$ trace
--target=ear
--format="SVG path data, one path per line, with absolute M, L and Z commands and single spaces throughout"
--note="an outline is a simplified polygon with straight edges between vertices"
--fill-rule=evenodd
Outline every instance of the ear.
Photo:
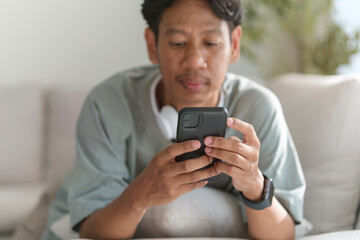
M 232 43 L 231 47 L 231 51 L 230 64 L 232 64 L 236 62 L 239 59 L 240 55 L 240 47 L 242 32 L 242 28 L 239 26 L 238 26 L 232 31 L 231 38 Z
M 147 48 L 149 59 L 153 64 L 157 64 L 158 62 L 156 51 L 156 44 L 155 35 L 153 31 L 152 31 L 149 27 L 145 29 L 145 38 L 147 46 Z

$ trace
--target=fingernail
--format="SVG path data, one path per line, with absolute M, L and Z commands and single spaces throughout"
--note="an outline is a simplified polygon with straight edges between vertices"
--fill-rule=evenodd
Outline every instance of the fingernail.
M 208 158 L 210 165 L 213 161 L 213 157 L 209 156 L 208 157 Z
M 234 123 L 234 119 L 230 118 L 228 118 L 227 121 L 229 125 L 233 125 Z
M 192 141 L 192 146 L 197 149 L 198 148 L 201 146 L 200 142 L 198 141 Z
M 211 137 L 207 137 L 206 139 L 205 137 L 205 144 L 212 144 L 213 140 Z
M 209 147 L 205 147 L 205 152 L 210 153 L 212 152 L 212 148 Z

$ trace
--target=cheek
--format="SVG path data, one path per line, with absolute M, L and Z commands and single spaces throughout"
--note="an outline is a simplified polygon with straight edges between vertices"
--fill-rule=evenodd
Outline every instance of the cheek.
M 165 71 L 170 72 L 177 68 L 177 66 L 180 66 L 179 61 L 180 63 L 179 56 L 170 53 L 172 52 L 164 50 L 158 52 L 158 58 L 160 67 Z
M 211 83 L 213 89 L 218 89 L 222 84 L 226 76 L 226 72 L 227 72 L 230 61 L 230 54 L 227 54 L 224 52 L 220 54 L 212 57 L 208 64 L 214 81 L 212 85 Z
M 212 66 L 216 68 L 219 67 L 225 67 L 230 63 L 231 51 L 229 44 L 224 44 L 221 49 L 219 49 L 212 51 L 208 52 L 208 61 Z
M 230 63 L 230 54 L 223 53 L 215 56 L 212 56 L 208 61 L 208 67 L 212 69 L 213 73 L 218 75 L 225 74 Z

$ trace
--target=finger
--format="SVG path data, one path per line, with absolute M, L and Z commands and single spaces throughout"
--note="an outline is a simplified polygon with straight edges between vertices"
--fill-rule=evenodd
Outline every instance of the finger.
M 218 172 L 214 166 L 212 166 L 207 168 L 195 171 L 194 172 L 181 174 L 179 177 L 179 184 L 182 185 L 180 184 L 194 183 L 220 174 L 220 172 Z
M 216 148 L 212 148 L 206 147 L 205 150 L 206 154 L 215 158 L 217 158 L 226 162 L 231 165 L 235 166 L 244 170 L 245 171 L 246 171 L 250 168 L 250 164 L 248 160 L 239 154 L 237 153 L 224 150 Z
M 174 174 L 176 174 L 189 173 L 202 168 L 212 163 L 213 159 L 212 157 L 205 155 L 202 156 L 197 158 L 196 158 L 183 161 L 174 163 L 174 171 L 173 169 Z
M 243 134 L 245 143 L 246 143 L 252 146 L 256 146 L 259 147 L 260 145 L 260 143 L 258 139 L 255 131 L 253 126 L 250 124 L 235 118 L 228 118 L 227 123 L 228 126 L 242 133 Z
M 201 145 L 200 141 L 196 140 L 188 140 L 190 141 L 185 141 L 180 143 L 176 143 L 171 145 L 159 153 L 159 157 L 161 161 L 167 161 L 171 159 L 175 159 L 175 157 L 185 153 L 195 151 L 195 150 L 200 148 L 202 146 Z
M 194 190 L 197 189 L 204 187 L 209 182 L 207 181 L 201 181 L 192 183 L 186 184 L 184 184 L 178 187 L 180 195 L 182 195 L 189 192 Z
M 231 136 L 228 138 L 233 140 L 242 142 L 242 140 L 235 136 Z
M 243 175 L 244 171 L 241 169 L 235 166 L 224 163 L 225 162 L 220 162 L 216 162 L 214 165 L 217 170 L 218 171 L 222 172 L 233 178 L 240 177 L 238 176 Z
M 205 145 L 208 147 L 215 148 L 219 148 L 225 150 L 234 152 L 239 154 L 247 158 L 252 155 L 251 154 L 252 148 L 249 146 L 237 140 L 232 139 L 228 139 L 220 137 L 206 137 L 204 140 Z

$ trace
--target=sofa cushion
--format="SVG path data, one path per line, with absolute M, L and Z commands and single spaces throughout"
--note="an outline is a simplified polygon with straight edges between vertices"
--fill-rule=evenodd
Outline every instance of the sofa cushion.
M 358 214 L 357 217 L 355 224 L 355 229 L 360 230 L 360 201 L 359 204 L 357 214 Z
M 294 74 L 283 76 L 268 85 L 278 96 L 282 104 L 285 116 L 299 154 L 307 184 L 304 207 L 304 216 L 312 222 L 314 226 L 312 233 L 320 233 L 332 231 L 348 230 L 353 228 L 360 196 L 360 150 L 359 143 L 360 129 L 359 125 L 360 119 L 360 76 L 332 76 L 300 75 Z
M 0 107 L 1 111 L 0 116 L 0 161 L 1 165 L 0 170 L 0 184 L 5 183 L 38 182 L 41 178 L 42 157 L 43 111 L 42 93 L 41 89 L 33 87 L 21 87 L 23 88 L 5 89 L 0 89 Z
M 47 147 L 45 153 L 45 157 L 47 160 L 46 172 L 47 174 L 46 178 L 54 183 L 64 178 L 71 168 L 75 159 L 76 153 L 75 132 L 77 119 L 86 96 L 88 92 L 88 87 L 81 88 L 69 88 L 64 87 L 60 88 L 52 89 L 46 93 L 46 109 L 47 129 L 46 133 L 47 143 Z
M 10 232 L 14 231 L 16 227 L 20 224 L 33 209 L 36 205 L 41 196 L 42 192 L 45 188 L 44 184 L 20 184 L 18 185 L 12 185 L 0 186 L 0 210 L 1 214 L 0 221 L 0 232 Z
M 338 232 L 334 232 L 323 234 L 314 235 L 308 236 L 298 239 L 299 240 L 359 240 L 360 238 L 360 231 L 340 231 Z

